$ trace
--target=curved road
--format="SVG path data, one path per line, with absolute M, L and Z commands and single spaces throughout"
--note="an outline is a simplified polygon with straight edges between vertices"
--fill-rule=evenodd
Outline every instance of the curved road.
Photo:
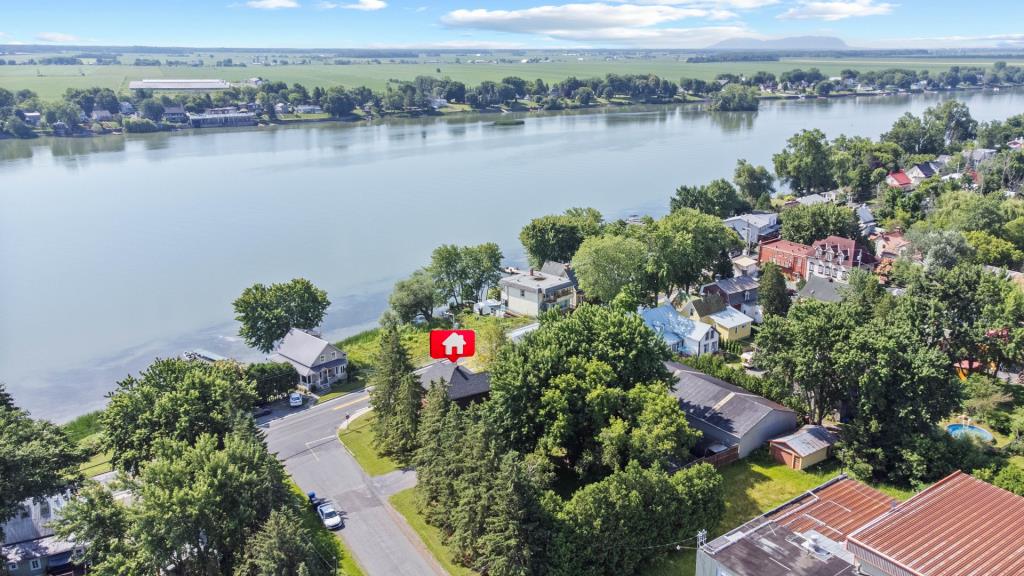
M 322 404 L 294 412 L 276 413 L 259 421 L 259 426 L 265 431 L 269 450 L 276 454 L 297 484 L 305 491 L 314 491 L 318 496 L 330 499 L 345 517 L 345 527 L 337 533 L 346 543 L 360 566 L 368 576 L 418 576 L 446 574 L 406 522 L 387 502 L 387 495 L 414 483 L 414 473 L 395 473 L 375 479 L 369 477 L 338 439 L 337 430 L 345 421 L 345 415 L 369 408 L 368 394 L 364 391 L 349 394 Z

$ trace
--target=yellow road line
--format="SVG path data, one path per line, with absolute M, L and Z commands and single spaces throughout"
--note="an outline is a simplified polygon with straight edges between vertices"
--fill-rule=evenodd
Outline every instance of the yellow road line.
M 332 408 L 332 410 L 336 411 L 341 409 L 367 400 L 367 398 L 362 398 L 354 400 L 341 404 Z

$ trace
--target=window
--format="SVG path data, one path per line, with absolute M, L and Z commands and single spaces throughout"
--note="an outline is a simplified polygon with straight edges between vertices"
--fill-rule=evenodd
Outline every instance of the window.
M 18 564 L 13 562 L 11 562 L 7 564 L 8 571 L 13 572 L 18 569 Z
M 332 359 L 336 359 L 337 357 L 337 352 L 332 352 Z
M 525 297 L 525 290 L 520 289 L 520 297 Z
M 40 502 L 40 516 L 45 519 L 48 519 L 50 516 L 50 506 L 48 501 L 44 500 Z
M 325 357 L 325 355 L 320 355 L 319 357 L 319 361 L 322 362 L 324 361 Z
M 30 569 L 33 570 L 37 570 L 41 569 L 41 561 L 38 559 L 32 559 L 30 562 Z

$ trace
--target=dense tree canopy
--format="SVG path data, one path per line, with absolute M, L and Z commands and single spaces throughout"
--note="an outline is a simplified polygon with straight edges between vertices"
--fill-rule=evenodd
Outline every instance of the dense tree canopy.
M 389 298 L 389 305 L 403 322 L 411 322 L 420 314 L 427 321 L 432 319 L 434 309 L 442 303 L 439 292 L 429 271 L 425 269 L 415 271 L 409 278 L 397 281 Z
M 828 191 L 836 186 L 830 163 L 830 145 L 824 133 L 817 129 L 804 130 L 788 139 L 786 148 L 772 157 L 776 175 L 799 195 Z
M 539 267 L 548 261 L 567 263 L 572 259 L 583 240 L 600 233 L 603 219 L 599 211 L 589 208 L 573 208 L 560 215 L 550 215 L 534 219 L 522 229 L 519 237 L 532 264 Z
M 797 206 L 786 210 L 782 215 L 782 225 L 781 234 L 784 239 L 794 242 L 807 245 L 832 235 L 855 239 L 860 236 L 859 221 L 853 210 L 847 207 L 829 203 L 824 203 L 805 206 Z
M 503 255 L 496 243 L 485 243 L 477 246 L 442 245 L 434 250 L 428 269 L 438 290 L 441 302 L 450 303 L 457 307 L 477 301 L 488 287 L 497 283 L 501 276 L 500 266 Z
M 642 243 L 632 238 L 617 236 L 598 236 L 584 240 L 572 260 L 572 267 L 578 279 L 581 289 L 590 297 L 603 302 L 609 302 L 627 285 L 640 279 L 647 254 Z
M 118 383 L 101 418 L 105 430 L 104 439 L 106 447 L 112 451 L 112 463 L 117 469 L 136 473 L 142 464 L 152 458 L 160 441 L 166 439 L 193 442 L 205 433 L 221 439 L 232 430 L 237 417 L 248 412 L 256 399 L 254 386 L 241 366 L 232 362 L 207 363 L 199 360 L 165 359 L 156 361 L 137 377 L 130 376 Z
M 765 166 L 755 166 L 740 158 L 734 171 L 733 181 L 741 194 L 749 203 L 758 208 L 770 208 L 770 200 L 775 191 L 774 184 L 774 177 Z
M 726 218 L 749 210 L 750 205 L 739 196 L 735 187 L 725 179 L 717 179 L 706 185 L 690 186 L 680 186 L 670 200 L 670 209 L 674 211 L 684 208 L 694 209 L 721 218 Z

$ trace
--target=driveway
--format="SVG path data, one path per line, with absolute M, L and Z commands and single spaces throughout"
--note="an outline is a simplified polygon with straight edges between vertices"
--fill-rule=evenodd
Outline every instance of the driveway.
M 322 404 L 284 415 L 277 413 L 257 421 L 258 426 L 265 430 L 268 447 L 282 462 L 297 484 L 305 491 L 313 491 L 320 497 L 330 499 L 345 518 L 345 528 L 335 533 L 345 541 L 359 565 L 368 576 L 418 576 L 446 574 L 406 522 L 387 502 L 387 497 L 399 488 L 415 484 L 415 473 L 401 473 L 376 481 L 367 475 L 337 438 L 337 429 L 344 423 L 346 415 L 368 408 L 368 395 L 365 391 L 346 395 Z

